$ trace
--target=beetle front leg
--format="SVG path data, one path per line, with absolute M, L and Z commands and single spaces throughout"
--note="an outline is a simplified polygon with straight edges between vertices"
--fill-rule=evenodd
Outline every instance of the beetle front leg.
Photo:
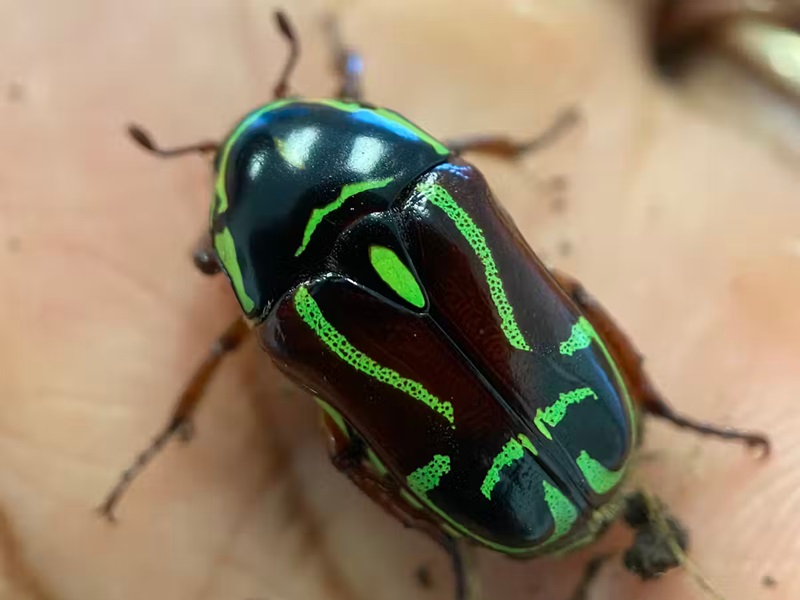
M 629 386 L 632 397 L 647 412 L 657 417 L 665 419 L 679 427 L 689 429 L 701 434 L 732 440 L 739 440 L 751 447 L 760 447 L 766 456 L 770 451 L 770 441 L 766 435 L 702 422 L 677 412 L 666 400 L 656 388 L 642 366 L 643 359 L 630 340 L 613 320 L 609 314 L 575 279 L 560 272 L 554 272 L 555 279 L 583 312 L 598 334 L 605 342 L 609 351 L 617 362 Z
M 333 16 L 326 23 L 332 52 L 334 71 L 339 80 L 339 87 L 336 94 L 339 99 L 359 102 L 362 98 L 362 84 L 363 62 L 359 53 L 348 47 L 343 43 L 337 21 Z
M 329 453 L 333 465 L 350 479 L 363 493 L 406 527 L 416 529 L 425 533 L 441 546 L 450 558 L 454 574 L 455 586 L 455 600 L 481 600 L 477 582 L 472 573 L 464 544 L 448 535 L 421 510 L 415 507 L 405 499 L 398 484 L 389 476 L 381 476 L 370 463 L 365 443 L 345 424 L 339 422 L 328 412 L 323 412 L 323 426 L 329 436 Z
M 656 578 L 686 562 L 686 553 L 689 543 L 688 533 L 683 525 L 670 515 L 660 501 L 644 491 L 634 491 L 625 498 L 626 506 L 624 514 L 624 521 L 635 533 L 634 543 L 625 553 L 623 562 L 626 569 L 644 580 Z
M 195 266 L 202 274 L 211 276 L 218 274 L 221 270 L 221 266 L 212 245 L 211 237 L 208 232 L 204 232 L 198 241 L 192 254 L 193 262 Z
M 203 155 L 216 154 L 219 149 L 219 145 L 216 141 L 206 140 L 188 145 L 165 148 L 156 143 L 150 134 L 143 127 L 136 125 L 129 125 L 128 129 L 128 133 L 137 145 L 146 151 L 161 158 L 171 158 L 183 156 L 190 154 L 198 154 Z
M 454 153 L 458 155 L 468 152 L 474 152 L 510 160 L 516 159 L 522 156 L 545 148 L 559 139 L 563 134 L 576 125 L 580 118 L 578 110 L 574 108 L 570 108 L 557 117 L 546 129 L 530 139 L 524 140 L 515 140 L 507 136 L 499 135 L 473 135 L 444 141 L 444 145 Z
M 132 482 L 172 438 L 178 436 L 187 441 L 191 436 L 191 418 L 199 405 L 210 382 L 225 356 L 237 349 L 246 338 L 250 330 L 245 320 L 239 316 L 214 343 L 205 359 L 189 380 L 173 409 L 172 414 L 164 427 L 155 437 L 149 446 L 139 454 L 132 464 L 121 475 L 118 481 L 109 493 L 98 510 L 102 515 L 110 520 L 114 520 L 114 509 Z
M 599 575 L 602 567 L 613 557 L 609 554 L 602 554 L 590 560 L 586 565 L 583 571 L 581 579 L 575 591 L 569 600 L 588 600 L 591 588 Z

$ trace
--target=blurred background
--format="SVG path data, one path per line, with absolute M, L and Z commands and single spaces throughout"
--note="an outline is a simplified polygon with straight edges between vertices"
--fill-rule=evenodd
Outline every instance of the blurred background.
M 93 512 L 116 477 L 163 423 L 182 384 L 238 309 L 226 282 L 205 280 L 191 267 L 190 252 L 206 222 L 211 191 L 209 162 L 198 157 L 158 162 L 133 145 L 124 130 L 129 122 L 143 123 L 165 146 L 221 137 L 247 111 L 268 100 L 288 50 L 273 26 L 275 3 L 265 0 L 1 0 L 0 5 L 0 446 L 0 598 L 18 600 L 257 599 L 266 600 L 378 600 L 453 597 L 447 557 L 420 533 L 404 530 L 330 467 L 313 402 L 287 383 L 251 342 L 222 368 L 197 419 L 195 441 L 169 447 L 126 497 L 112 526 Z M 796 2 L 585 0 L 294 1 L 283 3 L 302 41 L 302 59 L 291 87 L 314 98 L 330 94 L 335 84 L 322 21 L 335 13 L 346 41 L 364 54 L 367 99 L 396 110 L 439 138 L 470 133 L 508 133 L 521 138 L 545 128 L 566 106 L 580 109 L 581 124 L 543 152 L 513 163 L 474 159 L 540 258 L 576 276 L 606 305 L 646 355 L 649 370 L 676 407 L 701 419 L 767 431 L 774 441 L 774 456 L 763 462 L 739 448 L 654 425 L 648 427 L 645 461 L 636 476 L 661 496 L 692 532 L 692 555 L 699 568 L 729 600 L 800 598 L 800 408 L 800 170 L 800 42 L 795 31 L 800 12 Z M 623 549 L 630 535 L 617 526 L 597 546 L 563 560 L 514 561 L 485 551 L 475 553 L 485 599 L 568 599 L 586 562 L 598 552 Z M 663 599 L 707 597 L 681 569 L 650 585 L 636 582 L 616 560 L 605 568 L 588 598 Z

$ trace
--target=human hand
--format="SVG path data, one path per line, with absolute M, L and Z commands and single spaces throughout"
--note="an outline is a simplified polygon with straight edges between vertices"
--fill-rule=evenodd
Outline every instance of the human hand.
M 170 446 L 136 483 L 119 508 L 119 523 L 112 526 L 92 512 L 116 477 L 163 423 L 180 388 L 211 342 L 238 312 L 225 281 L 202 278 L 191 267 L 187 254 L 206 223 L 210 189 L 207 163 L 197 158 L 159 162 L 132 145 L 122 132 L 129 120 L 143 123 L 166 145 L 219 136 L 244 112 L 267 99 L 287 52 L 265 3 L 75 1 L 8 4 L 4 10 L 1 62 L 8 93 L 2 104 L 0 226 L 3 285 L 0 487 L 1 597 L 15 599 L 325 600 L 451 598 L 449 562 L 432 542 L 392 521 L 329 466 L 312 401 L 287 383 L 252 342 L 226 362 L 197 415 L 195 440 L 187 447 Z M 391 6 L 372 0 L 340 9 L 344 36 L 365 55 L 367 98 L 394 108 L 439 137 L 478 132 L 506 132 L 522 137 L 541 129 L 567 105 L 578 103 L 584 118 L 580 127 L 540 154 L 513 164 L 475 159 L 533 247 L 548 262 L 579 277 L 615 316 L 648 358 L 648 370 L 677 409 L 715 422 L 762 430 L 773 436 L 774 454 L 760 462 L 741 448 L 656 425 L 648 428 L 646 461 L 640 475 L 692 532 L 691 557 L 729 600 L 799 596 L 796 491 L 800 334 L 800 217 L 796 150 L 788 142 L 800 129 L 795 114 L 729 73 L 711 63 L 680 91 L 657 79 L 641 42 L 649 7 L 623 3 L 411 1 Z M 617 527 L 596 546 L 563 560 L 516 561 L 479 551 L 479 575 L 486 599 L 568 598 L 585 563 L 598 551 L 624 548 L 627 534 Z M 305 53 L 292 88 L 319 97 L 334 88 L 316 3 L 289 8 Z M 703 598 L 683 569 L 655 583 L 639 584 L 615 562 L 604 569 L 592 592 L 595 598 Z M 422 564 L 431 570 L 432 589 L 422 589 L 414 574 Z M 757 124 L 783 118 L 779 141 Z M 775 590 L 761 587 L 764 574 L 778 580 Z

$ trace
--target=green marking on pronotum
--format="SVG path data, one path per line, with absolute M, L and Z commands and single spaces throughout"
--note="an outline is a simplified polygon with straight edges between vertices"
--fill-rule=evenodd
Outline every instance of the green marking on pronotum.
M 312 212 L 306 226 L 301 244 L 295 252 L 295 256 L 299 256 L 306 248 L 316 228 L 327 215 L 341 207 L 347 199 L 362 192 L 378 188 L 384 187 L 395 179 L 392 177 L 388 177 L 380 180 L 360 182 L 345 185 L 336 199 L 323 207 L 315 208 Z
M 244 311 L 248 314 L 254 307 L 254 303 L 247 293 L 244 284 L 240 266 L 237 257 L 234 241 L 231 233 L 227 227 L 214 236 L 214 245 L 216 252 L 230 279 L 235 292 Z
M 529 450 L 533 455 L 538 455 L 538 452 L 528 438 L 523 434 L 519 434 L 517 439 L 512 438 L 505 444 L 500 452 L 494 459 L 491 467 L 487 473 L 481 487 L 481 492 L 487 499 L 491 500 L 491 494 L 494 488 L 500 482 L 500 471 L 505 467 L 520 459 L 524 456 L 524 452 L 523 448 Z
M 434 138 L 422 130 L 406 119 L 391 111 L 383 108 L 366 108 L 356 103 L 344 102 L 339 100 L 327 99 L 311 100 L 310 102 L 326 105 L 343 111 L 352 113 L 360 111 L 367 111 L 375 114 L 407 129 L 421 140 L 433 147 L 436 152 L 441 155 L 446 155 L 450 154 L 450 150 Z
M 305 286 L 300 286 L 295 294 L 294 303 L 297 313 L 325 344 L 332 351 L 352 367 L 383 383 L 393 387 L 423 403 L 446 419 L 454 429 L 454 413 L 452 404 L 447 401 L 441 401 L 420 383 L 404 377 L 395 371 L 379 364 L 364 353 L 357 349 L 332 325 L 326 320 L 318 305 Z
M 538 408 L 534 419 L 534 423 L 538 429 L 547 439 L 552 440 L 552 436 L 547 427 L 556 427 L 565 416 L 568 408 L 570 405 L 579 403 L 588 397 L 598 398 L 594 391 L 590 388 L 584 387 L 565 393 L 561 393 L 558 400 L 553 404 L 544 410 Z
M 560 344 L 560 354 L 568 356 L 572 356 L 576 351 L 584 349 L 590 346 L 592 340 L 596 335 L 592 326 L 586 318 L 581 316 L 578 320 L 572 327 L 570 338 Z
M 419 468 L 410 474 L 407 478 L 407 482 L 410 488 L 417 494 L 423 497 L 438 486 L 442 477 L 450 472 L 451 466 L 450 456 L 436 454 L 428 464 Z
M 218 215 L 225 212 L 229 207 L 225 182 L 227 174 L 228 161 L 231 150 L 243 132 L 266 113 L 296 101 L 289 99 L 281 99 L 266 105 L 254 111 L 244 118 L 229 137 L 224 147 L 220 156 L 219 167 L 215 188 L 216 194 L 219 199 L 215 207 L 212 203 L 212 212 L 216 207 L 216 214 Z
M 244 131 L 265 114 L 292 103 L 306 103 L 327 105 L 338 110 L 352 113 L 362 110 L 371 112 L 407 129 L 425 143 L 431 145 L 438 154 L 449 155 L 451 151 L 435 139 L 399 115 L 383 108 L 369 109 L 358 104 L 329 99 L 280 99 L 264 106 L 254 111 L 244 118 L 229 137 L 220 155 L 219 170 L 216 182 L 215 190 L 219 199 L 217 203 L 212 203 L 212 218 L 226 211 L 229 205 L 225 183 L 230 151 Z
M 554 522 L 554 531 L 548 539 L 548 544 L 564 536 L 572 527 L 578 517 L 578 512 L 576 508 L 566 496 L 556 487 L 547 481 L 543 481 L 544 496 Z
M 414 276 L 408 268 L 392 250 L 383 246 L 373 245 L 369 249 L 369 256 L 373 267 L 386 284 L 390 287 L 402 298 L 414 306 L 422 308 L 426 302 L 421 289 Z
M 529 352 L 530 348 L 520 330 L 514 316 L 513 310 L 507 298 L 503 284 L 497 267 L 482 231 L 476 224 L 467 212 L 455 202 L 447 190 L 436 184 L 422 183 L 417 186 L 417 190 L 430 202 L 445 212 L 454 223 L 459 231 L 464 237 L 482 262 L 491 297 L 495 305 L 501 320 L 501 327 L 510 344 L 520 350 Z
M 578 466 L 592 489 L 599 494 L 605 494 L 617 485 L 624 475 L 624 468 L 618 471 L 612 471 L 608 469 L 599 462 L 593 458 L 584 450 L 581 453 L 576 461 Z

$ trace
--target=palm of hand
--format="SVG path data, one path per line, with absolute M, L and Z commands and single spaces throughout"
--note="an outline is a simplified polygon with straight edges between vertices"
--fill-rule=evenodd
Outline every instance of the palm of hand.
M 0 586 L 8 598 L 287 598 L 449 598 L 448 562 L 429 541 L 391 521 L 328 466 L 312 403 L 283 380 L 251 343 L 224 367 L 197 419 L 198 437 L 189 448 L 169 448 L 120 507 L 120 525 L 111 528 L 91 512 L 117 473 L 158 428 L 186 376 L 236 311 L 225 282 L 201 279 L 187 264 L 186 254 L 204 223 L 209 189 L 202 162 L 158 163 L 136 150 L 118 131 L 134 115 L 166 139 L 191 140 L 225 128 L 238 113 L 261 101 L 285 52 L 265 6 L 243 13 L 225 5 L 194 7 L 196 19 L 186 22 L 180 3 L 154 4 L 162 18 L 151 23 L 145 2 L 104 12 L 87 0 L 68 9 L 56 8 L 44 18 L 22 3 L 14 16 L 37 25 L 28 41 L 9 37 L 30 77 L 23 99 L 4 105 L 2 226 L 10 243 L 0 257 L 6 278 L 3 327 L 4 365 L 0 527 L 4 564 Z M 580 98 L 587 124 L 577 135 L 516 167 L 486 161 L 486 176 L 537 252 L 581 278 L 618 318 L 649 357 L 650 371 L 678 407 L 694 415 L 769 431 L 777 447 L 773 460 L 763 465 L 735 448 L 652 426 L 647 444 L 661 453 L 643 469 L 645 478 L 692 529 L 694 558 L 731 600 L 761 597 L 760 579 L 768 573 L 780 581 L 770 598 L 795 598 L 800 592 L 793 541 L 800 533 L 800 520 L 790 506 L 798 475 L 791 443 L 800 334 L 797 233 L 800 223 L 795 173 L 788 162 L 723 121 L 716 122 L 682 104 L 650 77 L 635 52 L 638 30 L 620 7 L 599 6 L 581 18 L 555 2 L 522 19 L 507 11 L 469 15 L 460 2 L 458 21 L 448 7 L 359 8 L 345 26 L 365 54 L 371 101 L 394 107 L 438 134 L 486 130 L 532 132 L 569 99 Z M 480 575 L 488 598 L 568 598 L 582 564 L 593 554 L 589 549 L 570 559 L 517 562 L 480 552 Z M 657 585 L 641 586 L 614 565 L 598 581 L 597 596 L 655 599 L 701 595 L 679 572 Z M 305 61 L 293 85 L 320 95 L 330 80 L 312 34 L 307 36 Z M 433 589 L 422 592 L 412 574 L 424 563 L 433 571 Z M 621 545 L 619 533 L 602 541 L 604 547 Z M 568 187 L 547 183 L 566 175 Z

